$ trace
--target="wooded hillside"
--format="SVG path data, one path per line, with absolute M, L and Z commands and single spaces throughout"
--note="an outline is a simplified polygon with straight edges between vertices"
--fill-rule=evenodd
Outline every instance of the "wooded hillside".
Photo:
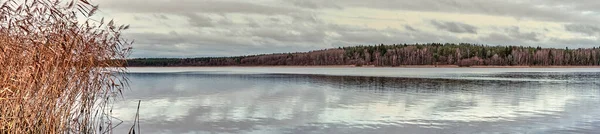
M 128 59 L 128 66 L 273 66 L 277 65 L 300 66 L 325 65 L 355 65 L 360 66 L 364 65 L 385 66 L 416 65 L 457 65 L 462 66 L 485 65 L 509 66 L 585 66 L 600 65 L 600 49 L 595 47 L 591 48 L 569 49 L 568 47 L 564 49 L 534 47 L 512 46 L 490 46 L 464 43 L 458 44 L 452 44 L 431 43 L 427 44 L 414 44 L 410 45 L 404 44 L 400 45 L 396 44 L 390 45 L 359 46 L 329 49 L 307 52 L 270 54 L 230 57 L 179 58 L 150 58 Z

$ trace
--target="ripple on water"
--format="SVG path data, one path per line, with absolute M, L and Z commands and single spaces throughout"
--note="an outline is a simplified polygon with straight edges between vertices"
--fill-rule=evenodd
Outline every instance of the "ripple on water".
M 116 105 L 114 110 L 115 116 L 125 121 L 124 127 L 133 119 L 137 98 L 142 100 L 141 118 L 144 133 L 187 133 L 191 132 L 216 133 L 393 133 L 401 132 L 412 133 L 513 133 L 517 132 L 530 133 L 586 133 L 600 131 L 600 86 L 597 81 L 600 77 L 599 70 L 581 69 L 566 70 L 546 69 L 409 69 L 381 68 L 358 69 L 330 68 L 326 69 L 238 68 L 186 68 L 183 72 L 171 71 L 154 68 L 129 74 L 133 93 L 125 93 L 126 100 Z

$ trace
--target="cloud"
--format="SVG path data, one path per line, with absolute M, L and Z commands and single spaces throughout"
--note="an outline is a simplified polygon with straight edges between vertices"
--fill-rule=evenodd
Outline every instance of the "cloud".
M 505 30 L 508 35 L 513 38 L 518 39 L 529 41 L 537 41 L 541 40 L 539 38 L 540 34 L 535 32 L 521 32 L 519 27 L 513 26 L 515 27 L 506 28 Z
M 217 35 L 199 34 L 176 34 L 172 32 L 170 33 L 142 33 L 128 34 L 127 37 L 134 38 L 139 40 L 134 46 L 134 53 L 131 57 L 193 57 L 216 56 L 248 55 L 262 53 L 275 53 L 290 52 L 298 50 L 309 51 L 317 48 L 313 46 L 296 45 L 292 46 L 282 46 L 275 42 L 266 41 L 262 38 L 242 37 L 230 37 Z
M 464 33 L 477 34 L 477 27 L 467 24 L 459 22 L 442 22 L 434 20 L 432 20 L 431 23 L 433 25 L 438 29 L 443 30 L 454 33 Z
M 285 42 L 303 42 L 318 43 L 323 41 L 326 35 L 323 31 L 312 30 L 308 29 L 294 28 L 287 29 L 275 28 L 261 28 L 257 29 L 252 29 L 248 31 L 248 36 L 253 36 L 260 37 L 264 39 L 271 39 L 276 41 Z
M 415 32 L 413 31 L 418 31 L 418 30 L 408 25 L 406 25 L 403 27 L 407 30 L 411 31 Z
M 591 48 L 592 47 L 599 47 L 600 45 L 597 44 L 600 44 L 600 40 L 596 39 L 584 38 L 575 38 L 567 39 L 553 38 L 549 40 L 551 40 L 557 43 L 552 44 L 548 44 L 551 45 L 548 47 L 566 48 L 564 47 L 574 48 L 578 48 L 587 47 Z
M 567 24 L 565 25 L 564 26 L 566 31 L 578 33 L 582 33 L 590 36 L 597 35 L 600 31 L 600 27 L 594 25 L 584 24 Z
M 338 5 L 334 2 L 330 0 L 313 1 L 309 0 L 286 0 L 286 2 L 288 2 L 295 6 L 305 8 L 315 9 L 326 8 L 342 9 L 342 7 Z
M 168 20 L 169 18 L 163 14 L 154 14 L 153 16 L 159 19 Z
M 500 45 L 514 45 L 519 43 L 521 42 L 516 42 L 508 36 L 503 34 L 497 33 L 492 33 L 486 36 L 481 37 L 480 40 L 487 41 L 487 43 L 491 44 Z
M 429 0 L 373 0 L 369 1 L 359 0 L 278 0 L 256 1 L 230 0 L 180 0 L 175 2 L 166 0 L 104 0 L 97 1 L 101 8 L 99 13 L 124 24 L 131 24 L 131 29 L 124 34 L 135 40 L 133 57 L 187 57 L 210 56 L 229 56 L 268 53 L 306 51 L 344 46 L 403 43 L 426 43 L 430 42 L 453 43 L 463 42 L 496 45 L 515 45 L 553 47 L 592 47 L 600 43 L 597 39 L 600 35 L 600 25 L 594 25 L 600 22 L 600 8 L 596 8 L 600 1 L 590 0 L 582 0 L 575 2 L 556 0 Z
M 114 10 L 124 12 L 147 13 L 168 13 L 172 14 L 189 13 L 231 13 L 254 14 L 264 14 L 268 15 L 283 14 L 302 12 L 301 10 L 297 10 L 293 8 L 288 8 L 277 6 L 262 5 L 260 4 L 242 1 L 213 0 L 181 0 L 175 1 L 153 0 L 128 0 L 124 1 L 120 0 L 103 0 L 98 2 L 102 7 L 104 9 Z
M 549 0 L 552 2 L 548 2 L 545 0 L 533 0 L 529 1 L 515 0 L 428 0 L 421 0 L 417 1 L 411 0 L 367 0 L 346 0 L 342 2 L 332 3 L 332 0 L 305 0 L 301 3 L 311 3 L 310 8 L 322 8 L 341 9 L 357 7 L 358 8 L 367 8 L 391 10 L 405 10 L 412 11 L 435 12 L 450 13 L 471 14 L 475 14 L 512 17 L 522 19 L 522 18 L 548 21 L 565 22 L 598 22 L 598 16 L 593 16 L 581 14 L 586 11 L 600 11 L 600 9 L 596 7 L 600 2 L 593 0 L 584 0 L 575 2 L 556 0 Z M 296 5 L 300 7 L 306 7 L 308 6 Z
M 213 21 L 211 18 L 205 15 L 192 13 L 187 13 L 183 15 L 188 18 L 188 22 L 189 22 L 191 26 L 198 27 L 212 27 L 214 26 Z

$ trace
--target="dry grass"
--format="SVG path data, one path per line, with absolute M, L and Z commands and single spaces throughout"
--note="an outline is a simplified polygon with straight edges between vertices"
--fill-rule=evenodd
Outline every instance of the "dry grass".
M 110 133 L 110 129 L 113 125 L 110 118 L 110 106 L 115 95 L 119 95 L 121 91 L 126 85 L 126 79 L 118 72 L 123 72 L 125 68 L 108 68 L 122 65 L 119 60 L 111 60 L 125 58 L 129 53 L 131 42 L 125 41 L 120 35 L 120 31 L 128 28 L 128 26 L 116 26 L 111 20 L 105 24 L 103 20 L 94 20 L 88 19 L 98 10 L 98 6 L 90 4 L 87 0 L 64 1 L 50 0 L 0 0 L 0 133 Z

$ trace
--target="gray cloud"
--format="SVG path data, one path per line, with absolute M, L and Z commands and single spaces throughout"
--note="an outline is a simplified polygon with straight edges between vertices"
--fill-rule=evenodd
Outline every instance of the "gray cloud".
M 553 2 L 546 2 L 546 0 L 533 0 L 529 1 L 515 0 L 421 0 L 417 1 L 411 0 L 353 0 L 346 0 L 342 2 L 333 3 L 332 0 L 304 0 L 304 3 L 311 3 L 311 8 L 317 8 L 315 7 L 326 8 L 341 9 L 351 7 L 362 7 L 378 9 L 397 10 L 424 11 L 433 12 L 456 13 L 478 14 L 500 16 L 507 16 L 521 19 L 523 18 L 547 21 L 570 22 L 579 22 L 583 21 L 588 22 L 598 22 L 599 17 L 596 16 L 581 14 L 586 11 L 600 11 L 600 8 L 597 8 L 600 2 L 593 0 L 581 0 L 576 2 L 557 0 L 550 0 Z M 307 6 L 297 5 L 300 7 L 305 7 Z
M 411 31 L 415 32 L 413 31 L 418 31 L 418 30 L 408 25 L 406 25 L 403 27 L 407 30 Z
M 565 30 L 572 32 L 579 33 L 581 33 L 592 36 L 598 34 L 600 31 L 600 27 L 594 25 L 584 24 L 568 24 L 564 25 L 565 29 Z
M 579 0 L 575 2 L 559 0 L 487 0 L 483 1 L 477 0 L 421 0 L 417 1 L 411 0 L 348 0 L 341 1 L 329 0 L 285 0 L 276 5 L 265 5 L 244 1 L 212 0 L 180 0 L 176 2 L 169 1 L 147 0 L 129 0 L 125 1 L 115 0 L 103 0 L 98 2 L 101 4 L 103 9 L 108 9 L 128 12 L 149 13 L 147 12 L 162 13 L 184 13 L 191 12 L 214 13 L 234 13 L 269 14 L 267 15 L 298 13 L 307 12 L 301 9 L 321 9 L 325 8 L 336 9 L 342 9 L 354 7 L 393 10 L 426 11 L 431 12 L 456 13 L 477 14 L 500 16 L 507 16 L 522 19 L 532 19 L 546 21 L 571 22 L 599 22 L 600 17 L 596 14 L 585 13 L 588 12 L 600 12 L 599 2 L 595 0 Z M 294 6 L 299 8 L 289 8 Z
M 289 2 L 293 4 L 292 5 L 305 8 L 317 9 L 322 8 L 328 8 L 343 9 L 333 1 L 329 0 L 318 1 L 302 0 L 288 0 L 285 2 Z
M 326 35 L 325 35 L 324 31 L 311 30 L 307 29 L 297 28 L 284 29 L 280 28 L 261 28 L 257 29 L 252 29 L 248 31 L 248 36 L 254 36 L 263 38 L 270 39 L 277 41 L 286 42 L 303 42 L 318 43 L 322 43 Z
M 221 25 L 229 26 L 234 25 L 236 24 L 231 20 L 226 18 L 222 18 L 224 19 L 221 19 L 216 22 L 216 24 Z
M 516 42 L 508 36 L 503 34 L 497 33 L 492 33 L 486 36 L 481 37 L 480 40 L 488 41 L 485 43 L 500 45 L 516 45 L 514 44 L 519 43 L 521 42 Z
M 192 57 L 215 56 L 223 56 L 246 55 L 262 53 L 275 53 L 299 51 L 307 51 L 319 48 L 318 47 L 301 45 L 285 46 L 287 45 L 277 45 L 280 43 L 265 41 L 259 38 L 257 39 L 242 37 L 233 37 L 212 35 L 177 34 L 172 32 L 170 33 L 137 33 L 127 34 L 127 37 L 134 38 L 139 40 L 134 46 L 134 53 L 131 57 Z
M 539 38 L 540 34 L 535 32 L 521 32 L 519 27 L 514 26 L 516 27 L 511 27 L 506 29 L 505 31 L 507 32 L 509 36 L 513 38 L 518 39 L 529 41 L 537 41 L 541 40 Z
M 159 19 L 168 20 L 169 18 L 163 14 L 154 14 L 153 16 Z
M 409 32 L 402 30 L 390 28 L 386 29 L 377 29 L 362 27 L 358 27 L 346 25 L 328 25 L 326 29 L 332 32 L 339 34 L 341 36 L 333 37 L 329 37 L 334 41 L 332 41 L 334 45 L 341 46 L 369 45 L 384 43 L 385 44 L 412 43 L 442 42 L 456 43 L 467 42 L 475 42 L 475 40 L 467 38 L 459 38 L 454 36 L 448 35 L 441 35 L 418 31 L 413 31 Z
M 548 6 L 552 7 L 556 7 L 570 10 L 581 11 L 600 11 L 600 9 L 598 8 L 600 5 L 600 1 L 594 0 L 577 0 L 576 2 L 572 1 L 556 0 L 535 0 L 531 1 L 539 4 Z
M 438 35 L 416 31 L 407 33 L 406 31 L 395 29 L 384 29 L 380 30 L 371 28 L 346 25 L 323 24 L 319 25 L 300 26 L 294 25 L 281 26 L 249 28 L 215 34 L 184 34 L 173 32 L 164 34 L 158 33 L 133 33 L 126 36 L 138 40 L 134 47 L 136 53 L 133 57 L 187 57 L 210 56 L 223 56 L 244 55 L 262 53 L 277 53 L 284 52 L 307 51 L 342 46 L 369 45 L 383 43 L 387 44 L 400 43 L 446 42 L 452 42 L 456 43 L 466 41 L 470 42 L 470 39 L 462 39 L 447 35 Z M 337 35 L 329 35 L 325 32 L 334 33 Z
M 278 6 L 271 6 L 239 1 L 211 0 L 183 0 L 173 1 L 151 0 L 103 0 L 98 2 L 102 7 L 103 9 L 107 9 L 125 12 L 148 13 L 172 13 L 174 14 L 195 12 L 208 13 L 232 13 L 255 14 L 265 14 L 269 15 L 294 13 L 303 11 L 290 8 L 286 8 Z
M 563 39 L 553 38 L 549 40 L 551 40 L 556 43 L 550 44 L 549 44 L 550 46 L 548 47 L 555 47 L 562 48 L 566 47 L 573 48 L 592 47 L 596 47 L 600 46 L 600 40 L 596 39 L 581 38 L 567 39 Z
M 247 25 L 252 28 L 259 28 L 260 26 L 261 25 L 254 20 L 252 19 L 247 19 L 248 23 Z
M 284 0 L 262 1 L 220 0 L 181 0 L 176 2 L 159 0 L 129 0 L 125 1 L 109 0 L 98 1 L 102 12 L 120 14 L 145 25 L 132 24 L 132 31 L 125 34 L 136 41 L 133 57 L 186 57 L 209 56 L 226 56 L 282 52 L 307 51 L 342 46 L 367 45 L 377 44 L 442 42 L 457 43 L 465 42 L 496 45 L 517 45 L 553 47 L 585 47 L 597 46 L 600 42 L 592 38 L 577 38 L 578 33 L 596 37 L 600 36 L 600 25 L 589 25 L 599 23 L 600 1 L 592 0 L 580 0 L 576 2 L 557 0 L 421 0 L 373 0 L 369 1 L 359 0 Z M 477 21 L 467 23 L 437 16 L 438 14 L 487 15 L 486 17 L 513 17 L 527 25 L 511 24 L 515 27 L 487 25 Z M 436 16 L 426 16 L 422 18 L 405 18 L 400 14 L 404 11 L 435 13 Z M 386 11 L 399 12 L 397 16 L 388 16 L 368 13 L 353 15 L 354 11 Z M 532 19 L 535 24 L 543 25 L 539 27 L 527 27 Z M 574 36 L 557 36 L 557 32 Z M 553 26 L 565 24 L 563 29 Z M 327 17 L 336 17 L 343 18 L 333 20 Z M 166 33 L 164 30 L 179 31 Z M 439 32 L 431 28 L 448 32 Z M 423 24 L 420 20 L 426 20 Z
M 526 32 L 522 31 L 520 27 L 516 26 L 511 26 L 513 27 L 502 28 L 504 32 L 494 32 L 489 34 L 485 36 L 480 36 L 477 40 L 477 42 L 479 42 L 483 44 L 500 45 L 509 45 L 530 46 L 542 46 L 549 47 L 559 45 L 555 42 L 546 42 L 542 43 L 541 40 L 543 37 L 540 33 L 534 32 Z
M 443 30 L 454 33 L 464 33 L 477 34 L 477 27 L 467 24 L 459 22 L 442 22 L 434 20 L 432 20 L 431 23 L 433 25 L 438 29 Z
M 189 13 L 185 13 L 187 14 L 182 14 L 189 19 L 188 20 L 188 21 L 191 26 L 198 27 L 212 27 L 214 26 L 213 21 L 211 18 L 205 15 L 201 14 Z
M 144 18 L 139 16 L 135 16 L 134 14 L 133 19 L 139 21 L 144 20 Z

